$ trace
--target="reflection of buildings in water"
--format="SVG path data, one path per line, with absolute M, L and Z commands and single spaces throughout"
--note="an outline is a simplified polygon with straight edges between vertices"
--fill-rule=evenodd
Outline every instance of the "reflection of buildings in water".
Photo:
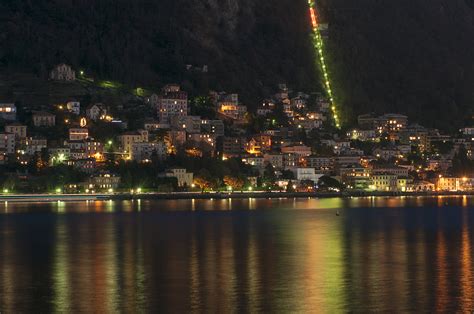
M 52 302 L 54 306 L 54 311 L 60 313 L 67 313 L 72 308 L 70 303 L 71 299 L 69 285 L 69 269 L 70 263 L 69 258 L 67 238 L 68 237 L 66 227 L 63 222 L 56 226 L 56 238 L 54 251 L 53 270 L 53 297 Z
M 65 213 L 66 207 L 66 203 L 64 201 L 60 201 L 58 200 L 56 204 L 57 212 L 60 213 Z
M 381 285 L 376 293 L 379 294 L 381 290 L 385 290 L 390 296 L 390 301 L 385 297 L 384 302 L 390 302 L 394 312 L 400 312 L 406 309 L 408 305 L 409 288 L 407 274 L 408 257 L 407 250 L 407 233 L 402 221 L 403 216 L 397 215 L 395 218 L 390 215 L 387 222 L 387 216 L 380 218 L 378 224 L 380 228 L 379 234 L 376 236 L 377 240 L 374 261 L 379 261 L 383 267 L 378 279 Z M 396 207 L 396 202 L 405 203 L 401 200 L 389 199 L 387 203 L 389 207 Z M 390 224 L 388 228 L 383 225 Z
M 294 267 L 304 267 L 304 275 L 300 298 L 295 297 L 301 303 L 296 307 L 305 312 L 310 312 L 316 309 L 324 309 L 330 312 L 335 312 L 343 310 L 341 307 L 344 291 L 342 283 L 344 282 L 344 269 L 343 244 L 341 220 L 336 219 L 332 218 L 314 219 L 305 223 L 304 228 L 299 234 L 301 243 L 295 243 L 297 247 L 305 247 L 304 253 L 302 252 L 300 261 L 302 265 L 294 265 Z M 334 199 L 326 199 L 325 205 L 331 209 L 334 205 Z
M 261 285 L 259 261 L 260 259 L 257 239 L 256 232 L 255 228 L 249 228 L 248 243 L 246 253 L 246 260 L 247 278 L 245 279 L 247 282 L 248 310 L 253 313 L 257 312 L 260 308 L 260 302 L 262 298 L 260 296 L 260 287 Z
M 448 290 L 447 279 L 447 268 L 446 257 L 447 259 L 446 242 L 445 237 L 442 229 L 438 229 L 436 237 L 436 277 L 433 279 L 436 284 L 435 292 L 436 296 L 436 301 L 435 308 L 440 312 L 445 312 L 447 304 L 447 296 Z
M 79 218 L 71 225 L 65 220 L 59 220 L 56 226 L 56 233 L 53 269 L 53 302 L 55 311 L 62 313 L 74 311 L 85 312 L 114 312 L 119 310 L 117 250 L 117 243 L 114 224 L 112 220 L 94 217 L 95 221 Z
M 14 231 L 8 221 L 0 221 L 0 239 L 2 239 L 1 243 L 0 260 L 0 311 L 3 311 L 7 313 L 14 313 L 17 308 L 17 304 L 19 304 L 22 295 L 19 291 L 24 290 L 21 286 L 22 278 L 25 274 L 16 272 L 16 266 L 21 265 L 16 258 L 15 249 L 17 246 L 12 236 L 10 236 Z
M 190 307 L 191 311 L 195 311 L 205 309 L 210 312 L 230 312 L 234 311 L 255 312 L 261 310 L 262 294 L 261 285 L 264 280 L 261 271 L 265 269 L 270 272 L 271 267 L 261 260 L 258 243 L 256 227 L 251 220 L 243 222 L 227 219 L 218 225 L 212 219 L 207 221 L 193 222 L 189 240 L 190 244 L 189 259 L 189 287 Z M 179 270 L 167 269 L 166 273 L 172 273 L 174 278 Z M 168 255 L 165 259 L 175 260 Z M 242 309 L 235 306 L 244 304 Z M 181 298 L 175 302 L 183 302 Z M 173 295 L 179 291 L 172 291 Z M 183 292 L 179 293 L 182 298 Z
M 409 304 L 410 290 L 410 283 L 408 279 L 409 247 L 408 235 L 403 225 L 403 216 L 392 217 L 387 211 L 364 210 L 357 215 L 348 213 L 348 217 L 345 218 L 343 230 L 344 235 L 341 245 L 344 251 L 340 255 L 344 264 L 344 286 L 346 307 L 356 311 L 369 308 L 384 310 L 389 309 L 394 312 L 406 310 Z
M 461 278 L 460 282 L 461 294 L 461 300 L 463 300 L 463 308 L 460 310 L 463 312 L 471 312 L 474 307 L 474 301 L 473 297 L 474 293 L 473 284 L 473 269 L 472 252 L 469 225 L 469 215 L 467 209 L 462 209 L 462 218 L 463 222 L 461 246 Z M 464 197 L 463 202 L 468 200 Z
M 32 239 L 16 235 L 13 220 L 0 216 L 0 310 L 13 313 L 24 300 L 33 304 L 46 293 L 54 299 L 47 311 L 70 312 L 135 312 L 146 309 L 212 311 L 272 312 L 282 309 L 303 312 L 323 308 L 335 313 L 351 307 L 355 312 L 366 308 L 397 311 L 409 311 L 415 309 L 451 311 L 456 305 L 461 312 L 474 307 L 473 266 L 470 226 L 472 215 L 466 206 L 472 199 L 464 197 L 443 199 L 459 206 L 434 209 L 440 198 L 425 199 L 426 208 L 369 208 L 373 198 L 353 199 L 253 200 L 256 209 L 273 209 L 247 213 L 237 209 L 250 208 L 250 199 L 216 200 L 211 203 L 225 212 L 188 212 L 192 204 L 201 209 L 206 208 L 212 201 L 142 202 L 143 213 L 136 212 L 139 203 L 109 202 L 52 203 L 47 205 L 51 212 L 91 212 L 86 214 L 54 215 L 49 242 L 55 245 L 40 254 L 31 250 Z M 29 288 L 38 278 L 51 284 L 40 291 Z M 397 198 L 385 198 L 373 202 L 381 206 L 395 206 Z M 342 208 L 361 207 L 341 211 L 341 217 L 335 217 L 334 205 Z M 407 206 L 417 205 L 416 198 L 407 198 Z M 44 268 L 48 270 L 40 276 L 31 271 Z M 119 213 L 110 215 L 111 206 L 115 207 Z
M 202 303 L 200 289 L 200 268 L 201 268 L 198 250 L 197 240 L 195 234 L 194 236 L 195 231 L 193 229 L 193 234 L 191 237 L 191 253 L 189 266 L 190 278 L 190 307 L 191 311 L 198 311 L 201 307 Z M 194 208 L 194 198 L 192 201 Z
M 143 244 L 144 239 L 142 233 L 139 232 L 141 221 L 139 220 L 134 223 L 122 225 L 123 229 L 117 229 L 111 235 L 115 240 L 115 249 L 111 252 L 114 258 L 110 257 L 115 263 L 117 282 L 116 286 L 108 286 L 111 288 L 110 293 L 114 296 L 115 304 L 117 311 L 122 311 L 126 313 L 140 312 L 146 308 L 145 303 L 147 299 L 146 294 L 146 280 L 144 264 Z
M 248 208 L 251 210 L 255 210 L 257 209 L 256 204 L 256 199 L 254 198 L 249 198 L 248 201 Z

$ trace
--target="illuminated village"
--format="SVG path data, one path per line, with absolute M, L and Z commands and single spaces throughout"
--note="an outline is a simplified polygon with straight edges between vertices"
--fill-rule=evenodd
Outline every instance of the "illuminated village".
M 3 172 L 1 184 L 3 194 L 28 193 L 211 192 L 267 191 L 292 192 L 453 192 L 473 190 L 474 179 L 469 174 L 474 136 L 474 128 L 463 128 L 456 134 L 446 135 L 435 129 L 428 129 L 400 114 L 368 114 L 357 116 L 357 126 L 342 130 L 335 120 L 331 100 L 317 93 L 309 94 L 293 91 L 285 84 L 275 87 L 275 93 L 262 101 L 260 105 L 252 110 L 240 102 L 238 94 L 212 91 L 207 95 L 191 98 L 178 84 L 169 84 L 154 92 L 142 90 L 134 96 L 139 115 L 129 119 L 130 114 L 121 106 L 98 102 L 83 103 L 73 98 L 65 97 L 63 102 L 46 105 L 41 108 L 30 108 L 27 104 L 0 103 L 0 118 L 3 131 L 0 135 L 0 166 Z M 61 64 L 50 72 L 50 81 L 65 86 L 81 79 L 83 71 L 78 74 L 69 66 Z

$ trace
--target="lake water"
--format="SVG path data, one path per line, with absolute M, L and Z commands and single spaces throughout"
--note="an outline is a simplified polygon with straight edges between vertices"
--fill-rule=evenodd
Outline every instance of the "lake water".
M 434 311 L 465 312 L 474 310 L 474 198 L 466 197 L 409 197 L 369 198 L 343 199 L 275 199 L 150 201 L 116 201 L 30 204 L 0 203 L 0 313 L 37 312 L 137 312 L 152 311 L 170 313 L 195 312 L 275 312 L 408 311 L 429 312 Z

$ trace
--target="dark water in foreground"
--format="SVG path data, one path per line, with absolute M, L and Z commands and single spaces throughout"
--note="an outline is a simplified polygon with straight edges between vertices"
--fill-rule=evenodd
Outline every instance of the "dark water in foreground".
M 416 311 L 468 311 L 474 309 L 474 238 L 474 197 L 428 198 L 389 198 L 265 200 L 209 200 L 57 203 L 41 204 L 0 204 L 0 313 L 37 312 L 114 312 L 157 311 L 175 313 L 194 311 L 221 312 L 265 312 Z M 336 209 L 340 209 L 341 216 L 335 216 Z

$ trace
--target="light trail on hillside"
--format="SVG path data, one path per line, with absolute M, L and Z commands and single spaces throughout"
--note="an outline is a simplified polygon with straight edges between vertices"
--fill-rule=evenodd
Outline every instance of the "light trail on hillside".
M 321 35 L 320 27 L 320 23 L 318 21 L 317 9 L 315 0 L 308 0 L 311 21 L 313 34 L 312 35 L 313 45 L 318 55 L 320 67 L 323 75 L 324 85 L 327 94 L 329 98 L 331 110 L 335 125 L 339 129 L 341 126 L 340 119 L 335 102 L 333 92 L 331 86 L 331 82 L 328 71 L 327 66 L 326 60 L 324 54 L 324 43 L 323 39 Z

